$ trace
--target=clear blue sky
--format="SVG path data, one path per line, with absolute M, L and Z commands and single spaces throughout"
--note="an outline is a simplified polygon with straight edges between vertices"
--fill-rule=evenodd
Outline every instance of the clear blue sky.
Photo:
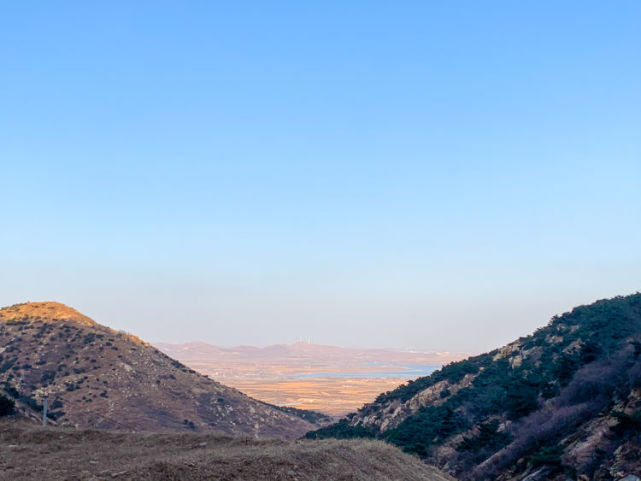
M 330 344 L 480 351 L 502 344 L 545 323 L 550 316 L 583 302 L 641 290 L 641 4 L 637 1 L 472 1 L 392 2 L 150 2 L 2 2 L 0 17 L 0 305 L 29 300 L 60 300 L 109 325 L 158 341 L 202 340 L 218 344 L 265 344 L 306 338 Z

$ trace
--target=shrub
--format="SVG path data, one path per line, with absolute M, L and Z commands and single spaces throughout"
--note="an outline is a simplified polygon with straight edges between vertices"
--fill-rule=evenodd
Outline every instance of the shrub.
M 375 431 L 374 429 L 369 429 L 360 425 L 356 426 L 350 426 L 345 418 L 337 423 L 315 431 L 308 432 L 304 437 L 311 439 L 315 439 L 334 438 L 338 439 L 355 438 L 369 438 L 374 437 Z
M 184 420 L 183 421 L 183 425 L 184 425 L 190 429 L 195 431 L 196 427 L 193 421 L 191 421 L 186 419 Z
M 47 384 L 55 379 L 56 372 L 52 371 L 48 371 L 44 373 L 43 373 L 41 377 L 41 383 L 43 384 Z
M 559 444 L 555 444 L 557 445 L 543 447 L 538 452 L 531 456 L 530 461 L 533 467 L 546 466 L 560 468 L 561 466 L 561 457 L 564 451 L 564 447 Z
M 6 397 L 0 394 L 0 417 L 10 415 L 14 413 L 15 403 L 12 399 Z
M 464 451 L 468 451 L 477 452 L 484 448 L 495 450 L 499 449 L 508 444 L 512 440 L 512 436 L 506 432 L 498 432 L 499 423 L 498 420 L 493 420 L 487 423 L 484 423 L 479 426 L 479 434 L 473 437 L 467 437 L 458 445 L 457 449 Z

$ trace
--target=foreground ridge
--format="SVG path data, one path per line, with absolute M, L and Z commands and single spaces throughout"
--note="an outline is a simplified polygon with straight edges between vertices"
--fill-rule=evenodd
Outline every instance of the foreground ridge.
M 282 480 L 315 481 L 319 480 L 352 481 L 454 481 L 452 478 L 391 446 L 377 441 L 259 441 L 247 438 L 233 438 L 191 433 L 175 434 L 110 432 L 106 431 L 55 429 L 43 429 L 30 426 L 0 423 L 0 472 L 17 481 L 39 481 L 43 479 L 114 479 L 129 481 L 154 481 L 240 479 L 247 481 Z M 64 456 L 60 455 L 60 446 L 64 446 Z

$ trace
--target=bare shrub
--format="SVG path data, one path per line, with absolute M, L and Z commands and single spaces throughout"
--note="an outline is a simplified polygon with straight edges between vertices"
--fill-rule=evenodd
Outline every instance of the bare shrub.
M 557 407 L 547 406 L 530 415 L 526 418 L 512 426 L 511 432 L 516 437 L 514 441 L 474 469 L 475 479 L 486 479 L 494 477 L 534 449 L 558 439 L 601 410 L 603 406 L 603 399 L 569 406 Z
M 561 392 L 555 403 L 561 406 L 567 406 L 592 400 L 597 398 L 606 397 L 610 398 L 617 388 L 621 386 L 623 376 L 629 366 L 630 360 L 628 356 L 618 358 L 603 360 L 603 361 L 591 363 L 580 369 L 575 375 L 572 380 Z

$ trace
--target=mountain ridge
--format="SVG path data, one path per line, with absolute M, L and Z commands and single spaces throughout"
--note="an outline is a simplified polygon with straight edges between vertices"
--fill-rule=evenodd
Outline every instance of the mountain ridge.
M 613 480 L 641 471 L 641 458 L 630 453 L 641 452 L 641 293 L 597 301 L 553 317 L 547 325 L 501 348 L 448 365 L 433 374 L 402 385 L 392 391 L 380 394 L 377 399 L 333 425 L 308 434 L 308 437 L 373 437 L 387 440 L 464 480 L 503 480 L 576 479 Z
M 457 352 L 382 348 L 359 348 L 338 346 L 326 344 L 316 344 L 307 342 L 281 343 L 262 346 L 243 345 L 229 346 L 220 346 L 202 341 L 188 341 L 182 343 L 154 342 L 150 343 L 165 352 L 175 352 L 179 350 L 190 352 L 201 350 L 217 353 L 238 352 L 248 355 L 254 353 L 262 355 L 270 354 L 281 355 L 309 354 L 319 352 L 323 354 L 337 353 L 342 355 L 349 354 L 360 356 L 364 353 L 383 353 L 388 354 L 393 353 L 401 360 L 403 355 L 411 356 L 413 360 L 417 356 L 422 356 L 430 362 L 440 363 L 454 359 L 461 359 L 466 354 Z

